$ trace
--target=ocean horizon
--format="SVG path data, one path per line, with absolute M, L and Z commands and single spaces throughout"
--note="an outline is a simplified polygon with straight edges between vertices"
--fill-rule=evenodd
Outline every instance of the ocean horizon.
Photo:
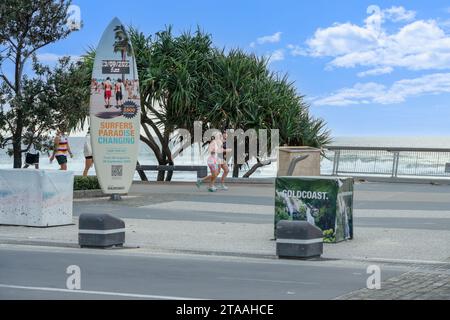
M 346 146 L 369 147 L 399 147 L 422 148 L 450 148 L 450 136 L 424 136 L 420 137 L 408 136 L 342 136 L 334 138 L 330 146 Z M 84 168 L 84 158 L 83 151 L 84 137 L 69 137 L 69 141 L 75 158 L 68 158 L 68 168 L 76 175 L 81 175 Z M 193 150 L 189 148 L 181 155 L 175 159 L 175 164 L 180 165 L 198 165 L 205 164 L 206 157 L 197 150 Z M 153 165 L 158 163 L 153 153 L 144 143 L 141 143 L 139 158 L 139 162 L 143 165 Z M 273 163 L 258 170 L 251 176 L 255 178 L 272 177 L 276 176 L 277 166 L 277 162 Z M 175 172 L 173 176 L 173 181 L 196 181 L 196 173 L 192 172 Z M 58 166 L 56 161 L 50 164 L 48 155 L 41 152 L 40 159 L 40 168 L 47 170 L 57 170 Z M 7 155 L 5 150 L 0 150 L 0 169 L 12 169 L 13 159 Z M 330 161 L 324 160 L 321 165 L 321 169 L 323 173 L 327 173 L 330 169 Z M 146 172 L 147 176 L 151 181 L 156 179 L 157 172 Z M 91 168 L 89 175 L 95 175 L 95 169 Z M 134 180 L 140 180 L 139 176 L 135 174 Z M 249 168 L 243 168 L 242 173 L 246 172 Z

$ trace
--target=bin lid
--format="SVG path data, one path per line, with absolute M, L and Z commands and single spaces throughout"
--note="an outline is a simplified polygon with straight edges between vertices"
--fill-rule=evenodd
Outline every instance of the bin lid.
M 320 149 L 306 146 L 291 146 L 287 147 L 278 147 L 279 151 L 287 152 L 291 153 L 306 152 L 304 151 L 313 152 L 321 152 L 321 150 Z

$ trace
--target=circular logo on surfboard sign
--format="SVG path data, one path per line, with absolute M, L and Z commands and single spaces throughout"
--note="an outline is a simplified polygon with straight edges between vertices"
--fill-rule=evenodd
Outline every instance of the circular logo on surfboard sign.
M 132 101 L 128 100 L 122 106 L 122 115 L 126 118 L 130 119 L 134 118 L 137 114 L 138 110 L 138 107 L 136 103 Z

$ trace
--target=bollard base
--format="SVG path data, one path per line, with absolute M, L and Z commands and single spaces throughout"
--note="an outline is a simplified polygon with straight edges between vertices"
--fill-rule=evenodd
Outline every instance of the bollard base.
M 121 195 L 119 194 L 113 194 L 110 196 L 110 200 L 113 201 L 121 201 L 122 199 Z

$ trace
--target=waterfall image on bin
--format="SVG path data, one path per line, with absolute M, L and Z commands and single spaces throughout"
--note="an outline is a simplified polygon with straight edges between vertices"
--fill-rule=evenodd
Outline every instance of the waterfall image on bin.
M 352 227 L 353 180 L 347 178 L 305 177 L 279 177 L 276 179 L 275 194 L 275 225 L 282 220 L 297 220 L 306 221 L 315 226 L 319 227 L 323 231 L 325 242 L 338 242 L 354 238 L 353 237 Z

